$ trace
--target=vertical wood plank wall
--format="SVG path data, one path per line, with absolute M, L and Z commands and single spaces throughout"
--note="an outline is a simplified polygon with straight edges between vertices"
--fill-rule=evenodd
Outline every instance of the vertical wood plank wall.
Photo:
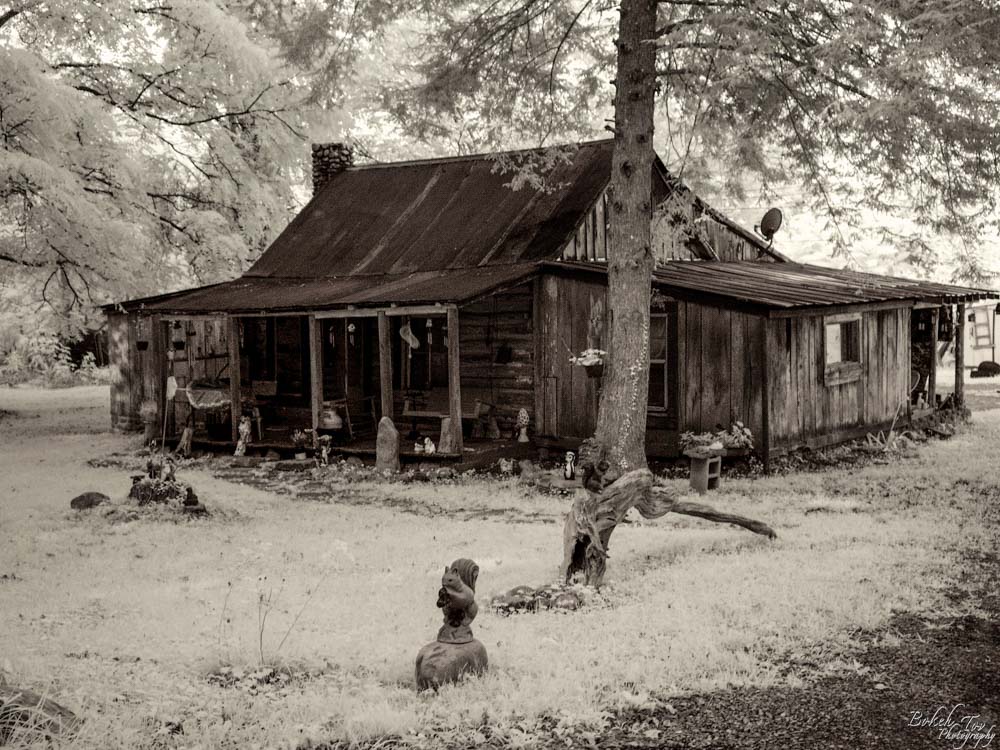
M 115 312 L 108 314 L 108 347 L 111 375 L 110 396 L 112 429 L 125 431 L 141 429 L 141 423 L 138 413 L 138 409 L 141 402 L 141 386 L 136 382 L 139 376 L 136 360 L 137 350 L 135 343 L 136 336 L 134 316 Z
M 535 414 L 535 364 L 533 294 L 532 284 L 527 283 L 496 294 L 482 301 L 462 306 L 458 314 L 461 382 L 463 403 L 468 404 L 475 398 L 494 404 L 498 423 L 502 430 L 513 430 L 519 410 L 524 407 L 533 419 Z M 505 345 L 510 347 L 510 362 L 496 362 L 498 350 Z
M 164 375 L 162 368 L 166 367 L 169 374 L 185 378 L 188 383 L 194 380 L 215 380 L 226 370 L 228 360 L 225 319 L 221 317 L 207 317 L 184 321 L 186 349 L 177 353 L 172 364 L 165 364 L 165 351 L 171 344 L 172 331 L 170 319 L 165 320 L 166 329 L 155 337 L 152 316 L 143 317 L 144 338 L 148 343 L 147 349 L 138 351 L 140 316 L 135 312 L 125 313 L 109 313 L 109 363 L 112 369 L 111 400 L 112 428 L 123 430 L 136 430 L 142 427 L 139 412 L 140 404 L 147 399 L 158 400 L 161 390 L 159 379 Z
M 764 319 L 758 316 L 686 302 L 677 302 L 678 325 L 679 431 L 703 432 L 729 427 L 733 422 L 740 421 L 752 431 L 756 439 L 761 439 L 763 428 L 764 349 L 763 345 Z
M 838 432 L 890 422 L 901 406 L 901 418 L 905 420 L 910 378 L 910 309 L 898 309 L 863 312 L 861 330 L 862 376 L 858 381 L 828 387 L 824 382 L 825 355 L 823 341 L 823 316 L 766 320 L 772 346 L 768 370 L 770 393 L 770 427 L 772 447 L 788 449 L 805 444 L 826 442 Z
M 607 237 L 609 214 L 607 210 L 608 199 L 605 191 L 582 220 L 576 231 L 563 248 L 561 259 L 566 260 L 604 262 L 607 258 Z M 698 213 L 697 223 L 698 230 L 721 261 L 774 261 L 771 256 L 759 253 L 758 248 L 743 236 L 712 216 L 692 207 Z M 684 242 L 680 241 L 671 224 L 669 213 L 660 213 L 653 215 L 651 245 L 658 262 L 696 259 L 706 255 L 703 251 L 695 252 Z
M 545 274 L 538 279 L 540 361 L 538 371 L 540 382 L 536 391 L 536 400 L 542 413 L 537 433 L 551 437 L 581 439 L 591 436 L 596 426 L 598 398 L 598 380 L 588 377 L 583 368 L 570 364 L 569 357 L 588 348 L 606 348 L 606 342 L 601 340 L 599 329 L 603 329 L 606 312 L 606 285 L 602 279 L 593 280 Z

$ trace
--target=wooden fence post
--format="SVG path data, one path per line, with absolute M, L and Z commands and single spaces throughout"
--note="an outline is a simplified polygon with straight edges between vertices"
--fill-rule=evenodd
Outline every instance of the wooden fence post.
M 311 425 L 313 430 L 318 430 L 323 400 L 323 374 L 321 325 L 314 315 L 310 315 L 308 319 L 309 340 Z
M 448 345 L 448 378 L 449 400 L 449 414 L 454 446 L 460 456 L 463 452 L 462 408 L 461 399 L 460 366 L 460 351 L 458 310 L 456 306 L 449 306 L 447 310 Z
M 228 329 L 227 333 L 230 385 L 231 413 L 231 437 L 234 444 L 238 442 L 239 421 L 242 413 L 241 376 L 239 339 L 239 319 L 231 314 L 228 318 Z
M 389 321 L 384 310 L 380 310 L 377 314 L 379 349 L 381 408 L 383 417 L 393 418 L 392 358 Z
M 964 371 L 965 367 L 964 356 L 965 328 L 966 308 L 964 304 L 957 304 L 957 311 L 955 337 L 955 374 L 954 399 L 957 405 L 962 405 L 964 402 Z

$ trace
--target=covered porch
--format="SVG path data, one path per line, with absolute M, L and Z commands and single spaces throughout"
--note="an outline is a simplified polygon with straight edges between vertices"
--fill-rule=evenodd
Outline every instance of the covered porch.
M 306 436 L 329 435 L 333 449 L 351 452 L 373 450 L 378 421 L 385 416 L 393 419 L 403 436 L 403 451 L 413 453 L 413 439 L 426 437 L 445 448 L 440 457 L 461 456 L 464 448 L 463 419 L 473 434 L 490 416 L 489 404 L 461 391 L 459 336 L 458 306 L 436 304 L 264 314 L 198 316 L 166 315 L 152 325 L 159 328 L 164 351 L 162 376 L 167 435 L 177 440 L 186 425 L 193 428 L 193 443 L 216 447 L 231 446 L 238 442 L 240 418 L 250 418 L 252 449 L 292 449 Z

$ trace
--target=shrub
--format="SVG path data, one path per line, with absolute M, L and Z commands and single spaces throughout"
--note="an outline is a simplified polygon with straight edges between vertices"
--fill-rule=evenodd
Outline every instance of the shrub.
M 68 346 L 54 335 L 42 333 L 19 338 L 14 347 L 0 363 L 0 384 L 11 386 L 24 383 L 28 383 L 51 387 L 68 387 L 76 385 L 110 383 L 110 368 L 98 368 L 93 353 L 85 354 L 79 366 L 74 366 Z

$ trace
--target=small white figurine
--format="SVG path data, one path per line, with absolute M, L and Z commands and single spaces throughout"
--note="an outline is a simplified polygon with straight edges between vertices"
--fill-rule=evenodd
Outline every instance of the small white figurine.
M 563 471 L 565 480 L 575 480 L 575 454 L 571 451 L 567 451 L 565 454 Z
M 332 439 L 330 435 L 323 435 L 318 438 L 319 450 L 319 454 L 317 458 L 318 465 L 323 467 L 328 466 Z
M 414 453 L 424 453 L 424 446 L 423 441 L 417 439 L 414 444 Z
M 246 447 L 251 441 L 251 420 L 249 416 L 241 416 L 238 428 L 238 442 L 233 456 L 244 456 L 246 453 Z
M 499 469 L 502 474 L 512 474 L 514 469 L 514 460 L 511 458 L 499 458 Z
M 434 454 L 436 451 L 436 447 L 434 443 L 430 437 L 426 437 L 424 441 L 424 453 L 429 454 Z

